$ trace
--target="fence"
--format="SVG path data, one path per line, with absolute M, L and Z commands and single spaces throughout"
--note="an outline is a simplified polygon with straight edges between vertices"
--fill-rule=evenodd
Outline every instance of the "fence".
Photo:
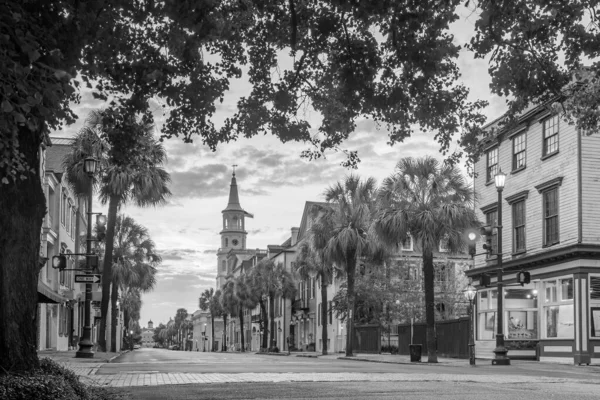
M 379 354 L 381 351 L 381 329 L 379 325 L 355 325 L 354 330 L 353 347 L 353 351 L 360 353 L 374 353 Z
M 461 358 L 469 358 L 468 346 L 470 326 L 468 317 L 436 322 L 436 336 L 437 354 L 442 357 Z M 411 324 L 400 324 L 398 327 L 398 348 L 399 354 L 409 355 L 409 346 L 411 342 Z M 426 338 L 426 323 L 416 323 L 412 325 L 412 344 L 422 344 L 422 354 L 426 355 L 428 350 Z

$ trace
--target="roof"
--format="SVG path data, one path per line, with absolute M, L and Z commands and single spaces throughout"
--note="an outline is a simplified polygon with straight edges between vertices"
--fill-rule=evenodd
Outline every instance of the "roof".
M 314 205 L 325 206 L 329 206 L 332 204 L 325 202 L 306 201 L 304 210 L 302 216 L 301 223 L 299 228 L 298 235 L 296 243 L 300 242 L 309 228 L 310 226 L 309 215 L 310 217 L 311 210 Z
M 69 138 L 55 138 L 51 137 L 52 145 L 46 149 L 46 170 L 48 170 L 57 173 L 62 173 L 64 170 L 63 165 L 63 161 L 66 155 L 70 152 L 73 139 Z

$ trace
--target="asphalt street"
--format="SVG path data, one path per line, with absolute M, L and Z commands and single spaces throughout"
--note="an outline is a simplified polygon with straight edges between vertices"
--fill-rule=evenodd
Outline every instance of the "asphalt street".
M 80 373 L 98 385 L 112 387 L 127 399 L 314 399 L 483 399 L 487 400 L 508 399 L 546 400 L 551 399 L 600 399 L 600 367 L 549 364 L 527 361 L 514 361 L 510 367 L 492 366 L 489 360 L 478 360 L 478 366 L 472 368 L 463 360 L 443 364 L 381 363 L 339 359 L 342 355 L 338 354 L 315 358 L 288 356 L 277 356 L 249 353 L 217 353 L 172 351 L 161 349 L 139 349 L 123 355 L 110 363 L 95 365 L 86 372 L 84 368 Z

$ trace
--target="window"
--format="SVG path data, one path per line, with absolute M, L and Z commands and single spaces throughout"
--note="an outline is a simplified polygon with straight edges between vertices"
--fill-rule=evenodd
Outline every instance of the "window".
M 513 138 L 513 163 L 512 167 L 513 171 L 520 169 L 525 167 L 526 163 L 526 134 L 525 132 L 518 135 Z
M 448 236 L 444 236 L 441 240 L 440 238 L 439 247 L 439 252 L 449 252 L 448 243 Z
M 411 237 L 410 234 L 406 237 L 406 239 L 401 242 L 400 245 L 400 249 L 403 251 L 413 251 L 413 244 L 412 235 Z
M 76 227 L 77 215 L 76 210 L 75 208 L 72 209 L 71 222 L 71 238 L 75 239 Z
M 600 337 L 600 276 L 590 276 L 590 308 L 591 316 L 590 314 L 591 328 L 591 337 Z
M 66 215 L 65 228 L 68 234 L 70 231 L 71 223 L 72 207 L 69 200 L 66 211 Z
M 544 228 L 544 246 L 550 246 L 559 242 L 558 207 L 558 188 L 554 188 L 543 192 L 543 196 Z
M 543 312 L 545 327 L 545 338 L 572 338 L 574 334 L 573 278 L 561 278 L 559 279 L 554 279 L 543 282 L 544 305 Z
M 64 227 L 65 222 L 65 218 L 67 203 L 67 197 L 65 193 L 64 192 L 62 196 L 61 213 L 61 222 L 63 225 Z
M 228 247 L 228 238 L 225 238 L 225 247 Z
M 512 204 L 513 224 L 513 253 L 521 252 L 526 250 L 525 233 L 525 201 L 521 200 L 516 202 Z
M 222 271 L 225 272 L 226 270 L 226 261 L 224 260 L 222 260 Z
M 478 340 L 495 340 L 497 329 L 497 317 L 496 313 L 497 303 L 497 289 L 493 289 L 489 290 L 482 290 L 477 293 L 477 320 Z
M 559 123 L 559 119 L 558 114 L 543 121 L 543 156 L 551 155 L 558 151 L 558 141 Z
M 317 318 L 318 326 L 321 326 L 321 304 L 323 303 L 319 303 L 317 309 Z
M 447 281 L 447 271 L 446 264 L 444 263 L 434 263 L 434 281 L 439 282 L 443 282 Z
M 486 155 L 487 159 L 486 182 L 491 182 L 498 171 L 498 147 L 488 151 Z
M 493 209 L 495 210 L 489 211 L 485 214 L 486 218 L 486 225 L 489 226 L 493 227 L 492 240 L 492 252 L 490 252 L 494 255 L 497 254 L 498 243 L 497 230 L 495 227 L 497 226 L 497 210 Z
M 328 301 L 328 308 L 329 320 L 329 324 L 332 324 L 332 312 L 333 314 L 332 305 L 332 301 Z

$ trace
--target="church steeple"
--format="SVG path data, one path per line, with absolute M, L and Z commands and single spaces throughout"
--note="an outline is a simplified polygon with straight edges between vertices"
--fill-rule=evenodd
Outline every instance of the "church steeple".
M 228 205 L 224 211 L 236 210 L 237 211 L 243 211 L 240 204 L 235 173 L 235 167 L 238 165 L 233 165 L 234 169 L 231 180 L 230 188 Z
M 245 211 L 241 206 L 239 199 L 237 183 L 235 172 L 235 166 L 232 175 L 228 203 L 226 208 L 222 212 L 223 226 L 220 233 L 221 237 L 221 245 L 217 253 L 218 264 L 217 267 L 217 287 L 221 288 L 225 281 L 227 274 L 231 272 L 227 264 L 227 260 L 230 254 L 237 252 L 242 252 L 246 251 L 246 244 L 247 232 L 245 229 L 245 217 L 253 218 L 253 215 Z

